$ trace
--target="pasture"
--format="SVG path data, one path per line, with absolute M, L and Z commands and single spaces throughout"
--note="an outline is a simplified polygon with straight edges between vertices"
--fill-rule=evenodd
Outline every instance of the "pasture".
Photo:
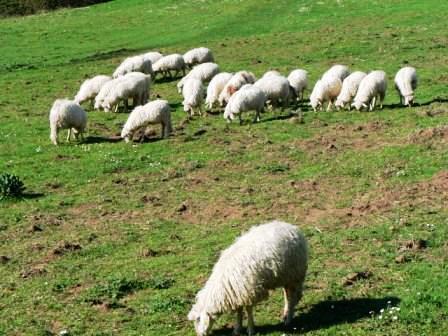
M 118 0 L 85 8 L 65 9 L 33 16 L 0 19 L 0 93 L 0 171 L 19 175 L 27 189 L 22 200 L 0 200 L 0 335 L 58 335 L 65 330 L 71 335 L 194 335 L 193 324 L 186 318 L 195 296 L 208 277 L 220 251 L 251 226 L 276 218 L 301 226 L 310 244 L 310 263 L 304 291 L 292 329 L 285 330 L 279 321 L 283 300 L 280 289 L 255 308 L 255 321 L 259 335 L 445 335 L 448 328 L 448 153 L 448 62 L 446 24 L 448 2 L 433 0 L 325 0 L 319 1 L 215 0 Z M 73 97 L 84 79 L 99 74 L 111 74 L 125 57 L 151 50 L 183 53 L 199 45 L 211 48 L 222 71 L 250 70 L 258 76 L 273 68 L 286 75 L 295 68 L 307 69 L 311 85 L 334 63 L 346 64 L 352 70 L 385 70 L 390 82 L 384 109 L 371 112 L 339 111 L 314 113 L 303 103 L 303 121 L 290 109 L 263 113 L 260 123 L 251 124 L 252 114 L 242 115 L 249 122 L 227 124 L 220 113 L 186 120 L 175 81 L 156 81 L 150 94 L 170 101 L 175 131 L 169 139 L 159 140 L 160 128 L 143 143 L 127 144 L 116 139 L 129 114 L 88 111 L 88 129 L 84 143 L 62 141 L 57 147 L 50 143 L 48 113 L 55 98 Z M 400 107 L 392 76 L 404 65 L 413 65 L 420 75 L 414 108 Z M 230 335 L 234 317 L 226 314 L 216 321 L 214 335 Z

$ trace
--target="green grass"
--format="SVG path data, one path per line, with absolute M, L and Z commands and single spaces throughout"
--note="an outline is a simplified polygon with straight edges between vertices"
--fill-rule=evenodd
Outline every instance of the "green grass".
M 447 245 L 446 136 L 416 136 L 418 132 L 448 124 L 447 88 L 446 19 L 448 4 L 440 1 L 254 1 L 159 1 L 129 0 L 20 18 L 9 18 L 0 20 L 2 55 L 0 62 L 0 172 L 18 175 L 27 188 L 23 199 L 0 201 L 0 335 L 54 335 L 65 329 L 72 335 L 194 335 L 193 326 L 186 318 L 197 291 L 204 284 L 220 251 L 251 226 L 276 217 L 302 226 L 311 246 L 309 273 L 293 330 L 285 331 L 278 325 L 282 302 L 281 291 L 274 292 L 268 301 L 257 305 L 255 319 L 260 335 L 445 335 L 448 325 Z M 124 57 L 145 51 L 182 52 L 200 45 L 211 47 L 223 71 L 247 69 L 258 75 L 273 67 L 284 73 L 299 67 L 309 70 L 311 84 L 333 63 L 342 63 L 359 70 L 385 69 L 390 80 L 385 109 L 371 113 L 348 112 L 312 113 L 304 105 L 304 124 L 292 123 L 287 117 L 288 111 L 266 112 L 259 124 L 227 125 L 221 116 L 213 115 L 193 120 L 167 140 L 133 144 L 94 141 L 117 134 L 128 115 L 89 111 L 89 142 L 53 145 L 49 141 L 48 111 L 56 98 L 73 96 L 85 78 L 102 73 L 111 73 Z M 406 62 L 416 67 L 421 78 L 416 101 L 423 105 L 408 109 L 394 106 L 398 101 L 392 82 L 394 73 Z M 175 128 L 186 118 L 173 82 L 155 84 L 152 95 L 158 94 L 172 103 Z M 225 314 L 216 322 L 216 335 L 230 335 L 233 317 Z M 344 287 L 343 283 L 349 273 L 371 271 L 371 276 Z M 397 320 L 379 318 L 380 310 L 398 306 Z M 427 248 L 402 250 L 407 241 L 425 239 Z M 401 254 L 407 258 L 405 264 L 394 261 Z

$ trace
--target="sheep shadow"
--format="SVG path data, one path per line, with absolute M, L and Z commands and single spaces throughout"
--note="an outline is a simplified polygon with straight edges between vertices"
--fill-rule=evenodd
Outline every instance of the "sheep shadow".
M 112 136 L 108 137 L 100 136 L 87 136 L 82 143 L 83 144 L 90 144 L 109 143 L 114 143 L 122 141 L 122 138 L 118 136 Z
M 419 103 L 420 102 L 415 102 L 412 106 L 412 108 L 419 107 L 429 106 L 433 104 L 434 103 L 447 103 L 448 101 L 448 99 L 446 98 L 445 98 L 438 97 L 431 100 Z M 392 104 L 383 105 L 384 108 L 392 109 L 403 108 L 410 108 L 399 103 L 394 103 Z
M 381 309 L 385 309 L 389 306 L 396 306 L 401 300 L 396 297 L 385 297 L 383 298 L 360 298 L 337 300 L 328 300 L 320 302 L 312 306 L 310 310 L 304 313 L 298 312 L 293 321 L 291 326 L 287 327 L 282 323 L 267 325 L 256 325 L 256 333 L 260 335 L 267 335 L 274 332 L 284 332 L 290 334 L 304 334 L 313 331 L 330 327 L 336 325 L 347 323 L 353 323 L 362 318 L 370 317 L 373 313 L 378 314 Z M 214 332 L 213 335 L 218 336 L 230 335 L 233 330 L 229 327 L 224 327 Z

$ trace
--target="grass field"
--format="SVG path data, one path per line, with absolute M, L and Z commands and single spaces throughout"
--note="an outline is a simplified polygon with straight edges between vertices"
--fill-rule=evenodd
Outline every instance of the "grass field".
M 341 1 L 246 0 L 204 1 L 117 0 L 101 5 L 0 21 L 0 76 L 0 172 L 16 173 L 25 183 L 28 192 L 21 201 L 0 201 L 0 335 L 56 335 L 66 329 L 70 335 L 194 335 L 193 325 L 186 318 L 197 291 L 204 284 L 220 251 L 251 226 L 276 218 L 300 225 L 308 238 L 311 249 L 309 272 L 293 329 L 286 330 L 279 324 L 283 293 L 278 290 L 256 308 L 255 317 L 259 335 L 445 335 L 448 328 L 448 222 L 447 218 L 448 184 L 448 64 L 446 22 L 448 3 L 439 0 Z M 383 69 L 388 73 L 389 85 L 385 109 L 371 113 L 349 112 L 312 113 L 305 105 L 303 123 L 294 122 L 289 110 L 264 113 L 260 124 L 227 124 L 219 114 L 187 122 L 174 82 L 156 83 L 152 94 L 168 99 L 173 109 L 175 135 L 159 142 L 157 135 L 145 143 L 131 144 L 113 141 L 128 114 L 112 114 L 90 111 L 87 141 L 53 146 L 49 139 L 48 111 L 56 98 L 73 97 L 84 79 L 100 73 L 111 74 L 124 57 L 148 50 L 182 53 L 197 45 L 211 47 L 222 71 L 251 70 L 258 76 L 272 67 L 286 74 L 294 68 L 308 69 L 312 84 L 331 65 L 339 62 L 357 70 Z M 415 108 L 401 108 L 392 83 L 395 72 L 406 63 L 417 67 L 420 79 Z M 216 322 L 215 335 L 230 335 L 234 316 L 224 315 Z

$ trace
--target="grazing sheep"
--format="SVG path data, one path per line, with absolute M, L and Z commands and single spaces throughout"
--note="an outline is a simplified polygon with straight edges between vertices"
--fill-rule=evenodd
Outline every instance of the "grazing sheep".
M 263 74 L 262 78 L 273 76 L 282 76 L 280 72 L 276 70 L 270 70 Z
M 255 84 L 256 78 L 253 73 L 246 71 L 239 71 L 233 75 L 233 76 L 228 82 L 224 88 L 221 92 L 218 99 L 220 106 L 224 106 L 229 101 L 230 97 L 244 85 L 247 84 Z
M 153 64 L 154 78 L 161 72 L 163 78 L 169 77 L 172 78 L 171 71 L 175 71 L 174 77 L 176 77 L 181 71 L 184 77 L 185 75 L 185 70 L 186 66 L 182 55 L 178 54 L 171 54 L 161 58 Z
M 194 116 L 194 110 L 198 108 L 199 115 L 202 115 L 202 105 L 204 97 L 204 88 L 201 80 L 194 78 L 190 78 L 185 81 L 185 85 L 183 87 L 182 94 L 184 98 L 183 103 L 184 111 L 189 112 L 190 116 Z
M 216 63 L 206 62 L 208 63 L 203 63 L 196 66 L 185 76 L 181 79 L 177 85 L 178 92 L 182 94 L 182 88 L 185 82 L 188 78 L 195 78 L 200 80 L 204 83 L 209 82 L 215 75 L 219 73 L 219 67 Z
M 216 75 L 213 78 L 210 82 L 207 89 L 207 94 L 205 102 L 209 109 L 211 110 L 216 102 L 217 103 L 218 103 L 218 99 L 220 94 L 229 80 L 233 77 L 232 73 L 223 72 Z
M 233 334 L 238 335 L 242 332 L 243 309 L 247 311 L 248 327 L 248 334 L 251 336 L 255 334 L 255 329 L 253 317 L 253 308 L 259 302 L 267 298 L 270 290 L 282 287 L 285 301 L 283 316 L 284 323 L 288 325 L 292 322 L 295 308 L 302 296 L 304 282 L 307 270 L 308 260 L 308 250 L 306 238 L 296 226 L 280 221 L 274 221 L 253 227 L 246 233 L 237 239 L 230 247 L 223 251 L 204 287 L 197 293 L 196 301 L 188 315 L 188 319 L 194 322 L 197 336 L 205 336 L 209 334 L 218 315 L 229 312 L 236 312 L 236 323 Z
M 290 86 L 288 81 L 286 77 L 272 73 L 270 75 L 264 76 L 256 82 L 254 85 L 262 90 L 266 98 L 272 105 L 279 105 L 281 100 L 283 110 L 287 107 L 289 103 L 290 93 Z
M 80 136 L 83 140 L 83 133 L 85 130 L 87 123 L 87 114 L 78 103 L 65 99 L 58 99 L 54 102 L 50 112 L 49 118 L 50 124 L 50 139 L 54 145 L 58 145 L 58 133 L 60 129 L 68 129 L 67 141 L 70 141 L 72 129 L 76 139 Z
M 260 119 L 260 115 L 263 111 L 266 100 L 266 97 L 262 90 L 252 84 L 245 84 L 234 94 L 230 98 L 224 112 L 224 118 L 228 120 L 228 122 L 234 120 L 236 114 L 239 116 L 240 124 L 242 123 L 241 113 L 248 111 L 255 110 L 256 114 L 253 122 L 258 122 Z
M 325 79 L 327 77 L 332 78 L 330 77 L 335 77 L 339 78 L 341 82 L 350 74 L 349 68 L 347 66 L 343 65 L 334 65 L 322 75 L 321 79 Z
M 122 77 L 118 77 L 118 78 L 110 80 L 103 85 L 95 98 L 94 109 L 98 110 L 102 108 L 103 108 L 103 103 L 105 98 L 113 88 L 119 82 L 124 78 Z
M 74 99 L 74 102 L 81 104 L 86 101 L 90 100 L 91 105 L 93 108 L 93 103 L 95 98 L 98 94 L 103 86 L 113 78 L 109 77 L 111 76 L 99 75 L 84 81 Z
M 203 47 L 199 47 L 201 48 L 197 48 L 190 50 L 183 55 L 183 58 L 186 65 L 187 66 L 191 68 L 193 65 L 209 62 L 214 62 L 214 58 L 213 54 L 210 49 Z
M 333 103 L 336 99 L 340 92 L 342 87 L 342 81 L 337 77 L 326 76 L 326 77 L 322 79 L 317 81 L 310 96 L 310 105 L 314 111 L 321 110 L 325 102 L 328 101 L 327 111 L 330 110 Z
M 113 74 L 113 78 L 117 78 L 131 72 L 141 72 L 147 74 L 154 75 L 151 61 L 149 58 L 145 58 L 142 54 L 137 56 L 129 57 L 124 60 L 115 71 Z
M 288 77 L 289 85 L 293 88 L 295 96 L 296 96 L 299 101 L 303 101 L 304 91 L 307 89 L 308 85 L 308 72 L 304 70 L 300 69 L 296 69 L 291 72 Z
M 364 77 L 360 84 L 356 95 L 352 104 L 358 111 L 363 108 L 368 108 L 369 112 L 373 110 L 377 102 L 377 97 L 380 101 L 380 107 L 381 109 L 384 100 L 387 88 L 387 80 L 386 73 L 380 70 L 376 70 L 371 72 Z
M 417 87 L 418 81 L 416 70 L 415 68 L 408 66 L 399 70 L 396 75 L 394 80 L 396 89 L 399 95 L 401 104 L 411 107 L 413 103 L 414 99 L 414 91 Z
M 356 71 L 346 77 L 342 83 L 342 87 L 341 91 L 336 100 L 335 106 L 339 109 L 339 108 L 343 108 L 347 106 L 350 111 L 350 105 L 358 90 L 360 84 L 362 80 L 366 75 L 366 73 L 360 71 Z
M 135 132 L 142 128 L 143 128 L 150 124 L 161 124 L 162 129 L 161 134 L 162 138 L 169 136 L 172 131 L 171 116 L 170 108 L 166 100 L 156 100 L 141 106 L 137 106 L 130 114 L 121 132 L 121 137 L 127 142 L 131 141 Z
M 146 53 L 141 55 L 144 59 L 148 59 L 150 60 L 152 64 L 156 63 L 159 59 L 163 57 L 163 55 L 161 53 L 157 52 L 148 52 Z

